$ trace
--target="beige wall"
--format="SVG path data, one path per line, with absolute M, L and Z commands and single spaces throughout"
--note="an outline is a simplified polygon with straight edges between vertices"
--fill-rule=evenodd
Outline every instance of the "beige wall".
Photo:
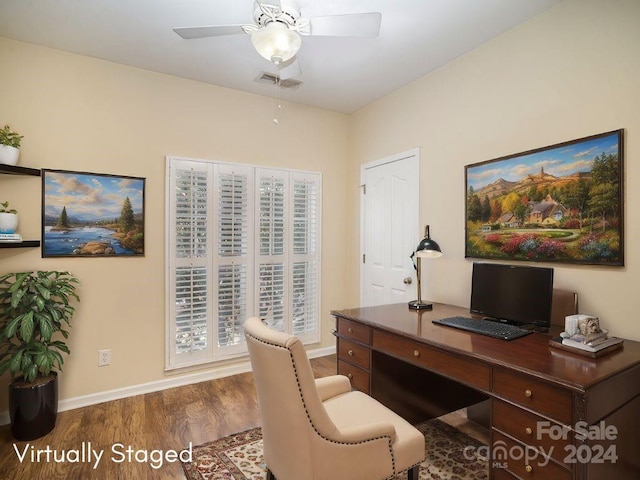
M 330 309 L 357 305 L 359 297 L 358 233 L 360 164 L 420 146 L 421 152 L 421 223 L 429 223 L 446 256 L 429 263 L 424 294 L 430 299 L 468 306 L 471 260 L 464 259 L 464 165 L 618 128 L 625 128 L 625 220 L 626 264 L 625 268 L 555 265 L 557 286 L 575 289 L 580 295 L 581 311 L 597 314 L 614 334 L 640 340 L 639 310 L 640 260 L 634 241 L 640 234 L 640 190 L 635 183 L 639 178 L 640 89 L 636 88 L 640 72 L 640 3 L 635 0 L 566 0 L 553 9 L 349 117 L 312 108 L 287 104 L 279 127 L 270 124 L 274 100 L 0 38 L 0 123 L 8 122 L 25 136 L 20 163 L 27 166 L 138 176 L 147 178 L 146 256 L 142 258 L 85 259 L 41 259 L 39 250 L 0 250 L 0 272 L 33 269 L 69 269 L 82 280 L 81 299 L 70 338 L 71 352 L 61 378 L 61 400 L 161 380 L 164 375 L 164 155 L 173 155 L 313 170 L 323 172 L 323 346 L 332 345 Z M 9 200 L 21 213 L 20 231 L 25 237 L 40 238 L 40 182 L 34 178 L 0 177 L 0 201 Z M 112 348 L 112 366 L 97 368 L 97 350 Z M 0 412 L 6 409 L 6 396 L 0 395 Z M 0 391 L 8 379 L 0 379 Z
M 566 0 L 559 5 L 536 18 L 502 35 L 451 63 L 358 112 L 351 117 L 350 149 L 353 160 L 349 174 L 350 185 L 359 184 L 360 164 L 417 147 L 421 150 L 421 223 L 431 225 L 431 233 L 445 252 L 445 256 L 428 264 L 424 287 L 426 298 L 468 307 L 472 259 L 464 259 L 464 165 L 621 128 L 625 128 L 625 267 L 578 266 L 546 264 L 555 267 L 555 286 L 577 290 L 582 312 L 598 315 L 613 334 L 640 340 L 640 253 L 637 244 L 640 233 L 640 61 L 640 3 L 636 0 Z M 356 257 L 349 264 L 349 278 L 357 281 L 359 265 Z M 354 219 L 358 214 L 358 192 L 353 189 L 351 195 Z M 351 250 L 358 251 L 358 239 L 356 235 L 350 242 Z M 350 293 L 354 303 L 358 298 L 356 289 Z
M 61 269 L 70 270 L 82 281 L 81 298 L 70 335 L 71 354 L 66 361 L 60 383 L 61 400 L 164 379 L 165 313 L 164 287 L 165 191 L 165 154 L 318 171 L 323 174 L 323 257 L 322 312 L 324 325 L 321 346 L 333 345 L 329 310 L 347 302 L 342 288 L 344 273 L 332 266 L 345 264 L 346 255 L 340 238 L 348 223 L 347 218 L 344 171 L 347 160 L 347 116 L 317 109 L 285 104 L 278 127 L 271 123 L 275 100 L 0 38 L 0 123 L 7 123 L 24 135 L 20 164 L 25 166 L 146 177 L 146 254 L 144 258 L 41 258 L 39 249 L 0 249 L 0 272 Z M 26 238 L 40 238 L 40 180 L 36 178 L 0 176 L 0 201 L 8 200 L 20 213 L 19 231 Z M 112 348 L 112 366 L 97 368 L 98 349 Z M 6 394 L 0 394 L 0 412 L 6 410 Z M 0 380 L 0 392 L 6 391 L 7 376 Z

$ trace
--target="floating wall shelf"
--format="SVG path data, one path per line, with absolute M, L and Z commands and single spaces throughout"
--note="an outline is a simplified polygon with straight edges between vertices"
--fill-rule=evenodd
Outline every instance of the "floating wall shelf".
M 0 164 L 0 174 L 12 175 L 35 176 L 40 177 L 41 173 L 40 169 L 36 169 L 27 167 Z M 26 240 L 21 242 L 0 242 L 0 248 L 29 248 L 40 247 L 40 240 Z

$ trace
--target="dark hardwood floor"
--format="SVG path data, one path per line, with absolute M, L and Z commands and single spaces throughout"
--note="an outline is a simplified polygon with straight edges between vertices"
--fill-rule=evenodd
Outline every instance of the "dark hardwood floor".
M 180 462 L 164 463 L 160 469 L 150 467 L 159 463 L 149 452 L 149 462 L 135 461 L 136 450 L 184 450 L 191 441 L 194 446 L 258 426 L 260 422 L 252 374 L 246 373 L 214 380 L 109 402 L 59 413 L 55 429 L 44 437 L 28 442 L 19 442 L 13 439 L 9 425 L 0 427 L 0 480 L 72 479 L 77 480 L 108 480 L 185 479 Z M 317 377 L 335 374 L 337 358 L 333 355 L 311 360 L 312 366 Z M 80 450 L 78 461 L 56 462 L 51 452 L 47 462 L 46 452 L 40 453 L 40 461 L 31 457 L 48 448 L 58 451 Z M 95 457 L 82 459 L 82 447 L 89 448 L 89 441 L 91 449 L 105 452 L 94 470 Z M 127 446 L 132 448 L 132 461 L 128 461 Z M 21 464 L 20 457 L 26 448 L 26 455 Z M 112 446 L 122 444 L 113 453 Z
M 0 480 L 61 480 L 172 480 L 185 478 L 180 462 L 163 462 L 161 468 L 151 468 L 160 462 L 152 451 L 184 450 L 191 441 L 194 446 L 258 426 L 260 422 L 252 374 L 247 373 L 109 402 L 59 413 L 55 429 L 45 437 L 29 442 L 19 442 L 13 439 L 8 425 L 0 427 Z M 448 422 L 487 442 L 486 431 L 467 421 L 464 413 L 456 412 L 443 417 Z M 316 377 L 331 375 L 336 372 L 336 355 L 310 360 Z M 46 448 L 72 455 L 75 450 L 79 451 L 78 457 L 56 462 L 51 452 L 47 462 Z M 86 450 L 105 451 L 94 469 L 95 457 L 82 456 L 83 446 Z M 39 462 L 36 456 L 41 450 Z M 148 452 L 146 462 L 144 450 Z

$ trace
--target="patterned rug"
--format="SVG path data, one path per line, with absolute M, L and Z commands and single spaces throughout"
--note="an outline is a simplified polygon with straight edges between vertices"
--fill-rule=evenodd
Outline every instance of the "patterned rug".
M 416 427 L 425 434 L 427 457 L 420 467 L 420 480 L 488 480 L 488 460 L 480 455 L 485 449 L 477 450 L 484 445 L 466 434 L 435 418 Z M 193 462 L 182 464 L 188 480 L 263 480 L 267 474 L 262 455 L 262 439 L 261 430 L 259 427 L 193 448 Z M 404 480 L 406 475 L 396 477 Z

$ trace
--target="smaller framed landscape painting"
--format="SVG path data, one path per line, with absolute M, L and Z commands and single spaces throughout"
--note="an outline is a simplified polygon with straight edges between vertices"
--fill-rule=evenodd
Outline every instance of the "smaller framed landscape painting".
M 144 216 L 145 182 L 144 178 L 56 170 L 42 170 L 42 257 L 62 257 L 66 256 L 87 257 L 144 256 Z
M 488 259 L 537 261 L 620 266 L 624 265 L 623 224 L 623 129 L 621 129 L 470 165 L 465 166 L 466 202 L 466 233 L 465 256 Z

